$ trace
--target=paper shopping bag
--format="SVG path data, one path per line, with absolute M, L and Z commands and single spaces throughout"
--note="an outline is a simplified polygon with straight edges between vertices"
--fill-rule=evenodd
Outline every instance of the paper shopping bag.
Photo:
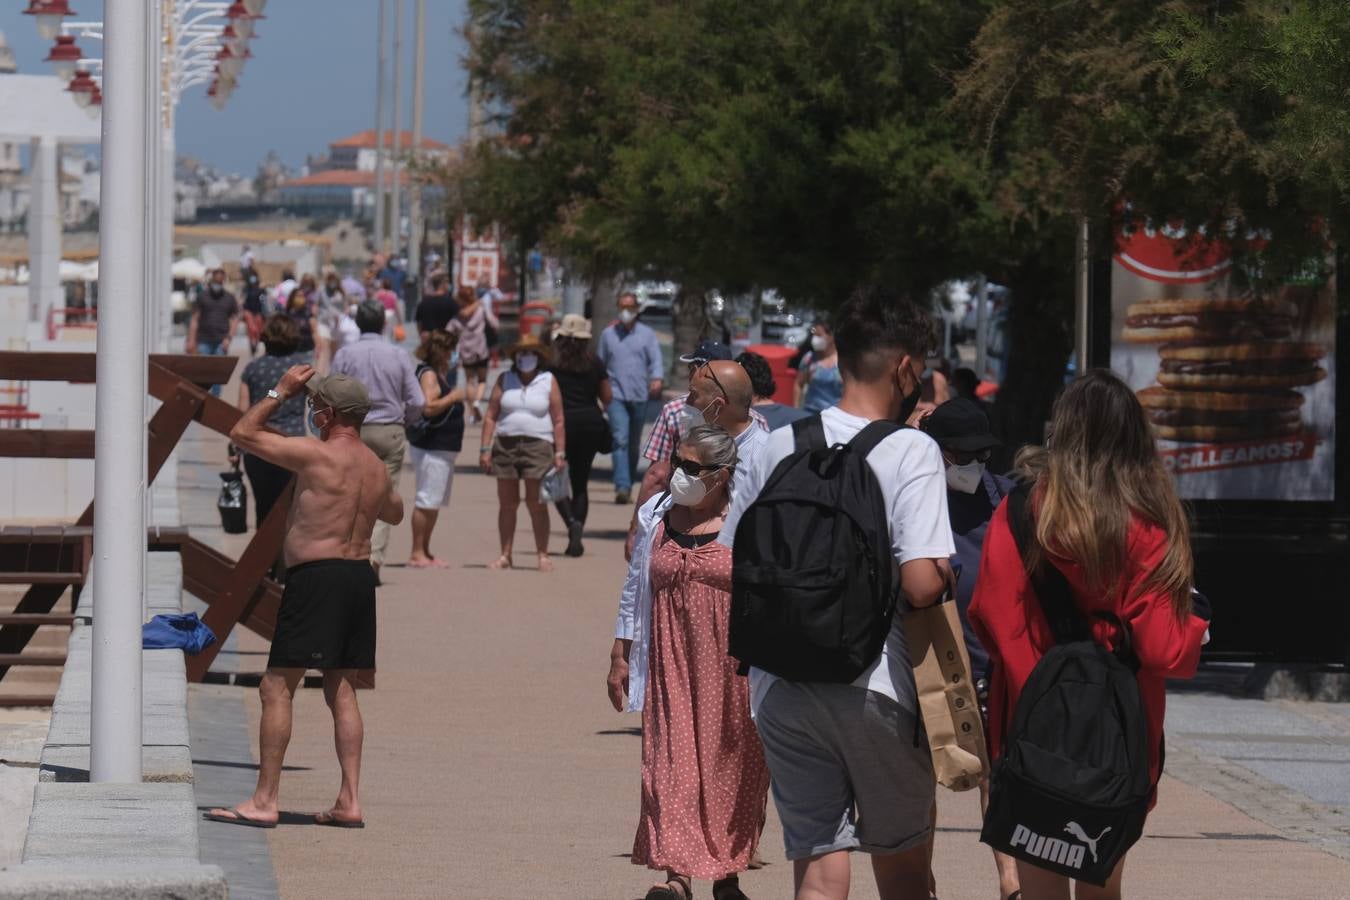
M 949 601 L 906 613 L 904 623 L 915 677 L 919 706 L 927 733 L 937 781 L 955 792 L 976 788 L 989 771 L 986 743 L 968 654 L 956 604 Z

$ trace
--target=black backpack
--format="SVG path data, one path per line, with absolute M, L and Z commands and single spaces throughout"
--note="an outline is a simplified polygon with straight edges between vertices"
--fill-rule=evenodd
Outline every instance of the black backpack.
M 898 592 L 887 515 L 881 489 L 865 457 L 881 442 L 903 426 L 883 420 L 869 424 L 848 443 L 828 447 L 819 415 L 793 422 L 794 452 L 775 467 L 755 501 L 744 512 L 734 536 L 729 651 L 745 667 L 754 666 L 789 680 L 851 683 L 878 657 L 890 630 Z
M 1020 695 L 1002 756 L 993 768 L 989 806 L 980 839 L 995 849 L 1073 879 L 1103 886 L 1121 857 L 1140 838 L 1152 793 L 1145 712 L 1135 673 L 1138 667 L 1127 627 L 1111 614 L 1096 614 L 1118 625 L 1122 644 L 1114 652 L 1092 641 L 1088 621 L 1074 604 L 1071 589 L 1063 574 L 1047 561 L 1031 576 L 1033 587 L 1057 641 L 1034 667 Z M 1008 496 L 1008 522 L 1022 558 L 1035 538 L 1029 510 L 1029 489 L 1023 485 Z

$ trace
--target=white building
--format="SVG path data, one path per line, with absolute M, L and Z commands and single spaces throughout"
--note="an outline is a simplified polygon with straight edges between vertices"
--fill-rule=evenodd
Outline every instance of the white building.
M 377 149 L 376 132 L 371 129 L 331 143 L 326 158 L 311 158 L 308 162 L 309 174 L 283 182 L 277 186 L 277 202 L 296 211 L 358 219 L 373 219 L 375 204 L 375 173 L 377 165 Z M 440 161 L 446 161 L 452 152 L 450 145 L 423 137 L 419 156 Z M 392 166 L 394 151 L 392 130 L 385 133 L 385 151 L 387 175 Z M 405 155 L 413 146 L 411 131 L 401 131 L 399 145 Z M 400 180 L 404 192 L 409 188 L 410 181 L 404 168 Z

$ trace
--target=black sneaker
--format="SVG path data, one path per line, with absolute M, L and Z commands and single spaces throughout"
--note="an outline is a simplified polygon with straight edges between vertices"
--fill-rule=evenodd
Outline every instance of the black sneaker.
M 631 501 L 630 492 L 626 490 L 617 491 L 615 497 L 615 505 L 628 505 Z
M 583 555 L 584 549 L 582 542 L 583 524 L 575 521 L 568 524 L 568 535 L 569 541 L 564 554 L 570 557 L 579 557 Z

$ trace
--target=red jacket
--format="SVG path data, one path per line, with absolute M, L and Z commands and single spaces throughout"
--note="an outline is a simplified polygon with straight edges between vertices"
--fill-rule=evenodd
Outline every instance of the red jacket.
M 1130 627 L 1140 667 L 1137 676 L 1148 726 L 1151 780 L 1156 787 L 1161 773 L 1161 745 L 1165 706 L 1165 678 L 1191 678 L 1197 669 L 1206 622 L 1193 615 L 1178 619 L 1167 595 L 1155 590 L 1140 594 L 1138 589 L 1166 553 L 1166 539 L 1163 530 L 1136 517 L 1128 532 L 1126 570 L 1119 589 L 1110 597 L 1095 596 L 1087 587 L 1083 569 L 1073 561 L 1051 557 L 1051 562 L 1066 576 L 1080 611 L 1110 611 Z M 993 662 L 989 696 L 990 744 L 993 756 L 998 759 L 1022 689 L 1044 652 L 1055 643 L 1049 625 L 1036 599 L 1008 525 L 1006 500 L 995 512 L 986 535 L 978 579 L 969 614 L 970 621 Z M 1098 619 L 1093 626 L 1095 640 L 1112 647 L 1116 628 Z

